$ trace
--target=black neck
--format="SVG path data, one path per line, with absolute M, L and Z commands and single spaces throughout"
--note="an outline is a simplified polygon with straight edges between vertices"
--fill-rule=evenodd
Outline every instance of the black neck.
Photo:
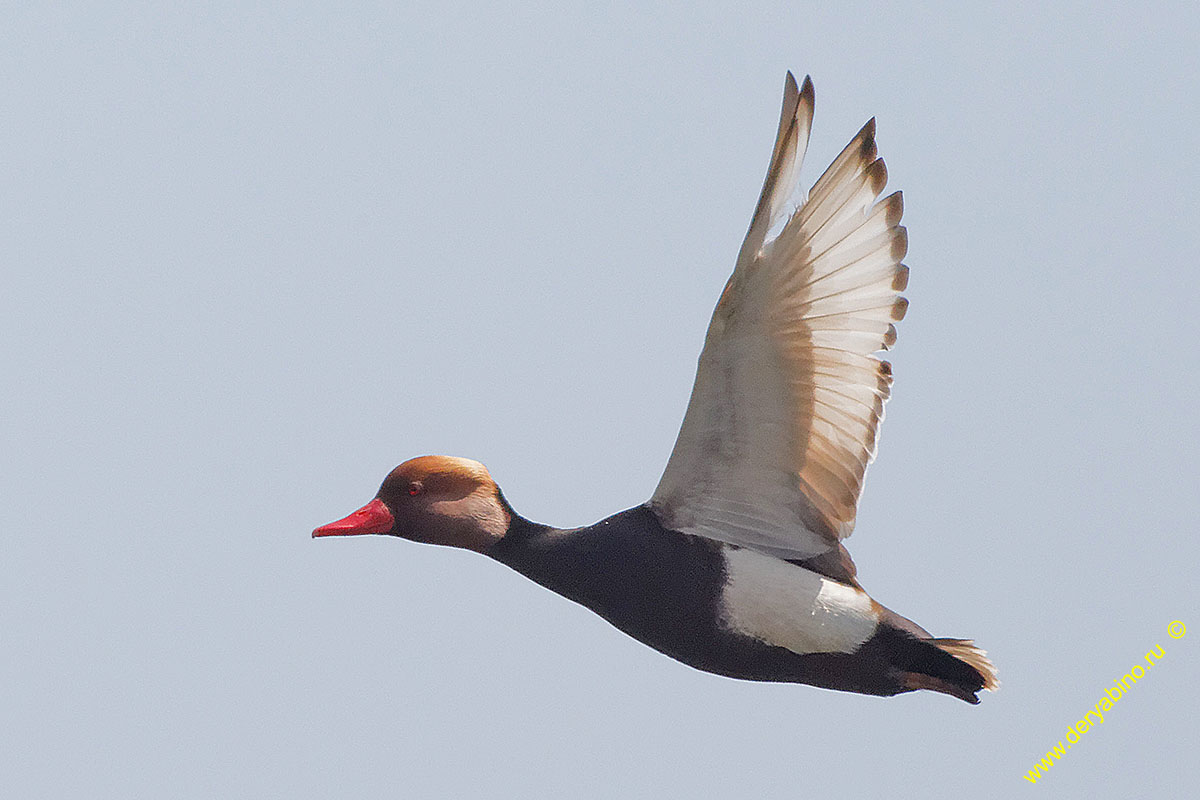
M 515 511 L 500 491 L 499 499 L 509 517 L 510 522 L 504 536 L 487 551 L 488 555 L 505 564 L 515 567 L 522 556 L 534 542 L 564 531 L 558 528 L 531 521 Z

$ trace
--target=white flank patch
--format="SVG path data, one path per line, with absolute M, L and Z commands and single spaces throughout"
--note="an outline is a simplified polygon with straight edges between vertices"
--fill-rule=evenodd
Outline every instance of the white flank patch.
M 878 622 L 869 597 L 865 593 L 779 559 L 744 548 L 736 549 L 726 546 L 724 552 L 728 579 L 722 593 L 723 621 L 730 630 L 800 654 L 830 652 L 852 653 L 875 632 Z

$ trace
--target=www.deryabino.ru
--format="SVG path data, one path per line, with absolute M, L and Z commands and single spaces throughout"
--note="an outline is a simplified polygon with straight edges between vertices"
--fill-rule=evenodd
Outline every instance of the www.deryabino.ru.
M 1073 725 L 1069 726 L 1065 738 L 1066 744 L 1062 739 L 1028 772 L 1023 777 L 1031 783 L 1035 783 L 1053 766 L 1054 762 L 1062 758 L 1075 742 L 1078 742 L 1081 736 L 1093 727 L 1104 723 L 1105 719 L 1104 714 L 1129 691 L 1138 680 L 1145 676 L 1147 667 L 1151 666 L 1166 656 L 1162 645 L 1157 645 L 1145 654 L 1146 667 L 1140 664 L 1135 665 L 1119 679 L 1114 680 L 1113 685 L 1105 690 L 1105 695 Z M 1187 630 L 1182 622 L 1174 621 L 1168 625 L 1168 634 L 1173 638 L 1181 638 Z

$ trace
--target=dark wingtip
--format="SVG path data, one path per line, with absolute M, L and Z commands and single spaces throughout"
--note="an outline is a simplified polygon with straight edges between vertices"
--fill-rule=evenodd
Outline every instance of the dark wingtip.
M 893 227 L 898 225 L 903 215 L 903 193 L 898 190 L 879 201 L 879 205 L 883 206 L 886 217 L 888 227 Z
M 811 106 L 815 105 L 815 90 L 810 76 L 806 75 L 800 89 L 800 97 Z
M 896 262 L 900 262 L 907 254 L 909 241 L 908 240 L 907 229 L 903 226 L 897 226 L 892 243 L 891 256 Z

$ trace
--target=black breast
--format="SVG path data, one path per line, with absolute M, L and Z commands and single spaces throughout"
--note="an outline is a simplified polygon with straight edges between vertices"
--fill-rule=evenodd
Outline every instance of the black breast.
M 716 626 L 717 605 L 724 579 L 724 562 L 716 542 L 663 528 L 649 508 L 640 505 L 585 528 L 563 530 L 535 524 L 516 515 L 508 533 L 490 552 L 493 557 L 552 590 L 590 608 L 623 631 L 673 657 L 702 668 L 712 668 L 704 654 L 721 635 Z

